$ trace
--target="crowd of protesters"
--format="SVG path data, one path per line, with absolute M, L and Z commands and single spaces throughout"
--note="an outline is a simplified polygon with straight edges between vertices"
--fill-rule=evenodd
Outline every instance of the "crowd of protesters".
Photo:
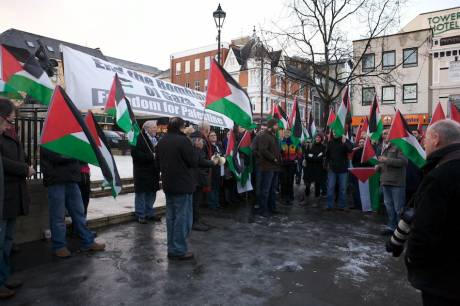
M 412 285 L 422 290 L 424 299 L 437 299 L 456 300 L 454 280 L 447 264 L 458 267 L 459 254 L 449 252 L 453 232 L 459 235 L 459 228 L 454 218 L 458 217 L 460 144 L 460 124 L 445 119 L 429 128 L 425 139 L 428 165 L 424 170 L 426 177 L 388 138 L 388 130 L 383 131 L 381 140 L 372 143 L 379 163 L 374 168 L 380 172 L 380 186 L 388 222 L 381 234 L 397 236 L 399 217 L 408 206 L 416 207 L 419 212 L 411 227 L 413 233 L 408 240 L 408 252 L 406 258 Z M 205 231 L 212 229 L 201 214 L 202 207 L 216 210 L 248 198 L 238 193 L 239 179 L 224 162 L 229 137 L 219 140 L 216 133 L 206 121 L 195 128 L 188 126 L 181 117 L 170 118 L 166 133 L 159 137 L 155 120 L 144 123 L 136 146 L 131 148 L 133 167 L 136 217 L 140 224 L 161 221 L 161 217 L 155 214 L 153 207 L 161 183 L 166 199 L 167 257 L 172 260 L 188 260 L 194 257 L 187 244 L 187 239 L 192 230 Z M 305 189 L 303 196 L 297 203 L 303 205 L 323 203 L 319 199 L 325 199 L 324 211 L 346 212 L 350 209 L 362 209 L 358 180 L 349 174 L 349 167 L 373 167 L 361 161 L 365 139 L 354 139 L 331 132 L 317 134 L 312 140 L 296 141 L 289 130 L 280 130 L 276 119 L 270 119 L 258 132 L 252 131 L 252 157 L 241 151 L 238 158 L 243 166 L 254 165 L 250 179 L 254 187 L 253 212 L 265 219 L 280 212 L 278 205 L 292 206 L 295 201 L 295 186 L 303 178 Z M 52 247 L 54 256 L 67 259 L 72 253 L 67 249 L 65 215 L 71 216 L 73 229 L 82 242 L 81 251 L 103 251 L 106 245 L 95 241 L 95 233 L 89 230 L 85 223 L 90 189 L 89 169 L 88 165 L 41 148 L 41 170 L 44 184 L 47 188 Z M 35 170 L 27 164 L 22 147 L 14 132 L 15 107 L 9 100 L 1 99 L 0 104 L 0 244 L 0 298 L 9 298 L 22 283 L 11 277 L 10 254 L 14 239 L 16 217 L 27 214 L 29 200 L 25 180 L 35 174 Z M 238 144 L 247 131 L 238 126 L 228 132 Z M 438 207 L 434 206 L 438 199 L 443 199 Z M 423 136 L 416 134 L 419 141 Z M 314 188 L 314 198 L 310 193 Z

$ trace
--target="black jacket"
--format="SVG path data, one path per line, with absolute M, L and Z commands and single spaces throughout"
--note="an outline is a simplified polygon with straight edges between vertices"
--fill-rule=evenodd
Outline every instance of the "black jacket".
M 211 170 L 211 177 L 212 185 L 216 186 L 216 184 L 220 184 L 221 176 L 221 166 L 219 165 L 215 165 L 217 166 L 213 166 Z M 222 146 L 218 143 L 214 144 L 211 144 L 212 151 L 212 155 L 217 154 L 221 156 L 225 156 L 225 152 Z
M 336 173 L 344 173 L 348 171 L 349 163 L 348 157 L 348 153 L 352 153 L 352 143 L 348 140 L 344 143 L 342 143 L 342 139 L 340 138 L 338 139 L 334 139 L 328 143 L 327 148 L 326 156 L 328 165 L 330 170 Z
M 49 186 L 58 184 L 76 182 L 74 183 L 79 183 L 81 179 L 80 168 L 80 162 L 76 159 L 65 157 L 62 155 L 53 152 L 41 147 L 40 150 L 40 163 L 41 167 L 40 169 L 43 174 L 43 182 L 45 186 Z
M 427 159 L 427 163 L 423 169 L 425 175 L 416 193 L 412 199 L 411 203 L 415 208 L 415 214 L 412 222 L 410 235 L 407 243 L 406 260 L 409 280 L 414 287 L 435 295 L 457 299 L 460 305 L 459 277 L 460 273 L 460 253 L 458 249 L 458 240 L 460 236 L 460 223 L 458 219 L 460 215 L 460 144 L 454 144 L 433 152 Z
M 154 155 L 156 149 L 153 145 L 148 135 L 143 130 L 139 136 L 136 146 L 131 148 L 131 154 L 133 161 L 133 172 L 135 192 L 137 193 L 144 192 L 151 192 L 159 190 L 159 167 Z
M 316 142 L 310 146 L 305 150 L 304 154 L 304 158 L 306 162 L 306 167 L 304 173 L 304 179 L 306 182 L 319 181 L 323 180 L 325 177 L 324 162 L 326 150 L 325 146 L 321 143 Z
M 29 167 L 25 159 L 25 155 L 22 146 L 18 140 L 5 134 L 0 136 L 0 143 L 1 159 L 3 167 L 4 179 L 4 186 L 3 209 L 0 215 L 3 218 L 15 218 L 19 216 L 28 214 L 30 199 L 27 187 L 26 180 L 28 173 Z
M 194 177 L 194 168 L 198 168 L 198 155 L 194 149 L 190 140 L 184 133 L 178 133 L 168 132 L 159 142 L 157 146 L 157 156 L 160 166 L 163 190 L 167 193 L 176 194 L 191 194 L 195 191 L 197 183 Z

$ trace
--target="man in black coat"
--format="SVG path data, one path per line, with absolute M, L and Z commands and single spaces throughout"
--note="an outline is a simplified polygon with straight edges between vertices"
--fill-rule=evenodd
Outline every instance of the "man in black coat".
M 406 261 L 409 280 L 414 287 L 422 291 L 423 306 L 438 305 L 460 305 L 459 277 L 460 273 L 460 256 L 457 243 L 460 236 L 460 224 L 458 220 L 460 213 L 460 124 L 450 120 L 441 120 L 429 127 L 425 140 L 425 146 L 427 155 L 427 162 L 423 169 L 424 177 L 417 191 L 414 195 L 411 202 L 415 207 L 415 213 L 411 225 L 410 235 L 407 242 Z
M 26 178 L 31 176 L 35 173 L 34 169 L 26 163 L 25 156 L 21 144 L 15 136 L 14 126 L 14 122 L 16 115 L 16 110 L 14 104 L 9 100 L 0 98 L 0 162 L 2 170 L 1 174 L 2 178 L 1 182 L 0 217 L 0 299 L 9 298 L 15 294 L 14 289 L 21 286 L 22 282 L 14 281 L 10 278 L 11 272 L 10 255 L 14 239 L 16 221 L 17 217 L 27 214 L 30 201 L 26 183 Z
M 347 202 L 346 193 L 347 181 L 349 164 L 348 154 L 352 152 L 352 144 L 345 136 L 337 137 L 335 131 L 333 131 L 333 139 L 327 144 L 326 158 L 328 169 L 328 178 L 327 201 L 327 206 L 326 210 L 332 210 L 335 196 L 335 192 L 336 182 L 339 186 L 339 192 L 338 201 L 340 210 L 344 210 Z
M 304 174 L 305 190 L 305 194 L 307 198 L 310 194 L 310 186 L 312 182 L 314 182 L 315 190 L 315 197 L 317 198 L 322 194 L 324 196 L 326 192 L 326 173 L 324 169 L 324 163 L 326 148 L 323 144 L 323 135 L 319 134 L 315 136 L 315 140 L 313 144 L 309 145 L 307 144 L 304 154 L 305 166 Z
M 156 138 L 157 128 L 156 121 L 150 120 L 144 123 L 141 133 L 138 138 L 136 146 L 131 148 L 131 154 L 133 161 L 133 171 L 135 194 L 135 212 L 139 223 L 144 224 L 148 222 L 146 220 L 161 221 L 161 216 L 155 216 L 153 207 L 156 197 L 156 193 L 159 189 L 159 168 L 155 158 L 155 152 L 158 141 L 157 136 Z
M 167 133 L 159 140 L 157 150 L 157 156 L 161 171 L 162 184 L 166 197 L 166 219 L 167 231 L 168 259 L 174 259 L 185 260 L 193 258 L 193 253 L 188 251 L 187 238 L 191 230 L 193 218 L 193 194 L 197 185 L 194 174 L 194 169 L 198 167 L 199 158 L 190 140 L 183 132 L 185 128 L 185 121 L 179 117 L 175 117 L 170 119 Z

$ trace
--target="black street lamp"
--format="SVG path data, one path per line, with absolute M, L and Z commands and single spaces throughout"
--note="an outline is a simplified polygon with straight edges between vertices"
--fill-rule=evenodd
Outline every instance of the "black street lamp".
M 220 40 L 221 29 L 223 25 L 226 15 L 226 14 L 222 9 L 220 4 L 219 3 L 217 10 L 213 12 L 213 17 L 215 21 L 216 26 L 218 30 L 218 34 L 217 38 L 218 42 L 218 63 L 221 64 L 221 63 Z

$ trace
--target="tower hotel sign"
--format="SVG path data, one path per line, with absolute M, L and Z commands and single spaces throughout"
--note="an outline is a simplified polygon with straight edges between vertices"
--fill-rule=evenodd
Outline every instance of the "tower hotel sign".
M 433 35 L 438 35 L 451 30 L 459 30 L 460 28 L 460 9 L 459 11 L 447 14 L 439 15 L 440 16 L 429 17 L 428 20 L 430 26 L 433 30 Z

